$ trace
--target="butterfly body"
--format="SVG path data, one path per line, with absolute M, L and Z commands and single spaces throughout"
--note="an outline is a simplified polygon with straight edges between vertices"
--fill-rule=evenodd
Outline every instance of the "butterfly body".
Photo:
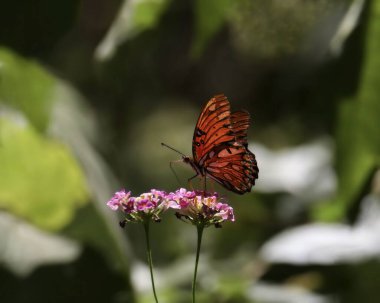
M 255 182 L 258 177 L 258 169 L 254 154 L 248 150 L 247 131 L 250 124 L 250 116 L 248 112 L 244 111 L 239 111 L 231 113 L 229 101 L 224 95 L 217 95 L 208 101 L 204 106 L 199 117 L 194 131 L 192 147 L 193 157 L 183 156 L 183 161 L 191 166 L 196 171 L 196 176 L 209 177 L 217 182 L 229 190 L 239 194 L 243 194 L 250 191 Z

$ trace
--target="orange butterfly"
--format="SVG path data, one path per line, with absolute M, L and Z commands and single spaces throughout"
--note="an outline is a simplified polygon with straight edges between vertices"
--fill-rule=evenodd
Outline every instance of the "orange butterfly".
M 248 150 L 247 133 L 250 123 L 250 116 L 248 112 L 244 111 L 239 111 L 231 113 L 229 100 L 222 94 L 213 97 L 205 104 L 198 119 L 194 132 L 192 144 L 192 148 L 193 158 L 183 155 L 182 160 L 186 163 L 190 164 L 197 174 L 188 180 L 190 180 L 198 176 L 209 177 L 216 181 L 227 189 L 239 194 L 243 194 L 250 191 L 255 182 L 258 177 L 259 170 L 253 153 Z

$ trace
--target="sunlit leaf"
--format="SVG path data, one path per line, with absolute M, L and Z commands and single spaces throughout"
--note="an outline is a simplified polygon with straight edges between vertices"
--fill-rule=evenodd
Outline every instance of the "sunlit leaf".
M 39 229 L 32 225 L 6 212 L 0 212 L 0 240 L 3 244 L 4 249 L 0 255 L 0 262 L 7 268 L 19 276 L 26 276 L 30 274 L 38 267 L 42 265 L 52 264 L 67 263 L 71 262 L 78 258 L 81 251 L 81 247 L 79 243 L 58 235 Z M 29 253 L 21 253 L 27 251 Z
M 30 60 L 25 59 L 3 48 L 0 48 L 0 103 L 3 102 L 23 112 L 37 129 L 41 130 L 45 129 L 49 121 L 49 117 L 52 104 L 52 97 L 54 93 L 55 83 L 55 79 L 38 64 Z
M 91 203 L 77 210 L 73 219 L 61 232 L 67 236 L 94 248 L 108 259 L 108 261 L 123 272 L 126 281 L 126 291 L 133 296 L 132 287 L 130 283 L 130 262 L 133 257 L 128 240 L 125 236 L 125 230 L 121 229 L 118 223 L 120 219 L 107 207 L 105 203 L 116 189 L 121 188 L 111 170 L 91 143 L 98 128 L 92 112 L 82 96 L 68 83 L 59 81 L 57 88 L 57 100 L 53 110 L 53 123 L 50 129 L 52 135 L 68 145 L 75 155 L 87 177 L 87 185 L 91 194 Z M 131 299 L 124 301 L 135 302 Z
M 70 222 L 77 208 L 85 204 L 88 199 L 88 195 L 83 174 L 68 149 L 60 143 L 42 137 L 29 125 L 19 124 L 4 117 L 0 121 L 1 136 L 0 157 L 0 207 L 35 224 L 40 227 L 51 230 L 58 230 Z
M 170 0 L 124 0 L 117 16 L 104 39 L 100 43 L 96 51 L 95 56 L 98 60 L 107 60 L 114 54 L 118 46 L 142 32 L 155 26 L 158 22 L 161 16 L 169 4 Z
M 317 223 L 301 225 L 283 232 L 269 240 L 261 249 L 261 257 L 265 260 L 271 263 L 304 264 L 332 264 L 348 262 L 355 262 L 367 259 L 376 258 L 380 253 L 380 246 L 375 244 L 379 242 L 380 223 L 380 200 L 378 196 L 374 195 L 368 195 L 360 201 L 362 206 L 357 220 L 354 225 L 338 223 Z
M 235 0 L 235 5 L 232 11 L 232 18 L 229 18 L 229 25 L 232 33 L 231 37 L 234 45 L 242 54 L 249 56 L 258 56 L 266 58 L 277 58 L 296 54 L 300 51 L 307 49 L 311 51 L 318 46 L 318 51 L 322 51 L 330 42 L 331 37 L 335 32 L 335 28 L 341 17 L 341 12 L 344 8 L 346 4 L 345 0 L 338 0 L 334 1 L 324 0 L 315 1 L 295 0 L 286 0 L 282 1 L 272 0 Z M 312 53 L 316 55 L 319 53 Z

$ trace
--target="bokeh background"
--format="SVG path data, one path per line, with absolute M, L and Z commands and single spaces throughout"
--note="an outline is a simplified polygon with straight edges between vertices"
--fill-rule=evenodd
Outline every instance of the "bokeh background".
M 119 218 L 104 205 L 113 193 L 123 187 L 137 194 L 155 187 L 171 191 L 180 187 L 169 168 L 169 161 L 179 159 L 179 155 L 159 145 L 164 142 L 190 155 L 193 129 L 203 103 L 215 94 L 226 93 L 234 109 L 248 109 L 254 121 L 249 131 L 249 147 L 256 155 L 260 171 L 259 180 L 251 193 L 240 196 L 221 189 L 235 209 L 236 222 L 223 225 L 222 229 L 209 228 L 205 231 L 199 274 L 199 302 L 233 303 L 307 302 L 380 302 L 380 179 L 378 169 L 380 160 L 380 1 L 371 0 L 112 0 L 18 1 L 2 0 L 0 7 L 0 302 L 153 302 L 145 256 L 145 246 L 142 227 L 137 225 L 118 226 Z M 184 224 L 168 212 L 162 223 L 152 226 L 152 242 L 159 298 L 164 302 L 189 302 L 196 238 L 195 227 Z M 175 168 L 183 184 L 193 173 L 189 167 L 179 164 Z

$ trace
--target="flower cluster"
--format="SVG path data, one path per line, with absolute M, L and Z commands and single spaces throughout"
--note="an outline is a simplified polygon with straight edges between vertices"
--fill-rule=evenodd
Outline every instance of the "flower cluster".
M 161 221 L 160 220 L 159 214 L 164 211 L 171 207 L 174 203 L 166 198 L 167 194 L 163 191 L 152 189 L 150 192 L 141 194 L 140 196 L 135 197 L 131 196 L 131 192 L 123 190 L 116 192 L 112 198 L 107 202 L 107 206 L 115 211 L 120 208 L 125 215 L 125 219 L 119 223 L 123 228 L 126 222 L 144 222 L 147 220 L 152 219 L 157 222 Z
M 216 193 L 200 191 L 189 191 L 184 188 L 181 188 L 176 191 L 168 194 L 163 191 L 152 189 L 149 193 L 144 193 L 137 197 L 132 197 L 131 192 L 123 190 L 116 192 L 112 198 L 106 204 L 113 210 L 121 209 L 125 215 L 125 219 L 121 223 L 122 227 L 127 222 L 144 222 L 151 219 L 157 222 L 161 220 L 158 214 L 170 208 L 175 209 L 177 217 L 183 220 L 187 220 L 195 225 L 201 225 L 205 227 L 212 225 L 220 228 L 220 224 L 226 221 L 235 221 L 232 207 L 225 203 L 222 203 L 223 199 Z
M 181 219 L 185 219 L 196 225 L 202 225 L 206 227 L 210 225 L 214 225 L 219 228 L 224 221 L 235 221 L 233 210 L 233 208 L 227 204 L 220 202 L 224 200 L 217 193 L 213 193 L 201 191 L 188 191 L 184 188 L 180 188 L 180 189 L 167 195 L 167 199 L 176 203 L 177 204 L 170 207 L 177 209 L 177 217 Z

